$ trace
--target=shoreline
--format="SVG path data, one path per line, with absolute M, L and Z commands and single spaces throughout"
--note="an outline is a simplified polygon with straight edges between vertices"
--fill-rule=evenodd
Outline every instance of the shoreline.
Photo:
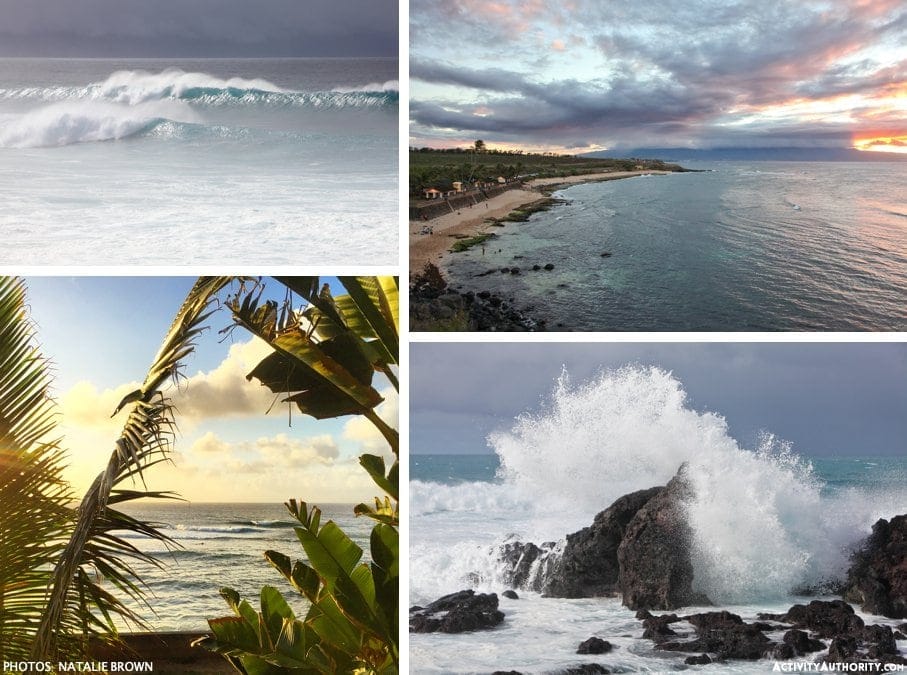
M 526 187 L 510 190 L 479 203 L 427 221 L 433 229 L 434 234 L 420 234 L 425 222 L 409 220 L 409 248 L 410 280 L 422 272 L 427 263 L 432 263 L 444 274 L 451 247 L 457 239 L 486 233 L 491 226 L 486 220 L 503 218 L 513 211 L 548 198 L 554 191 L 573 185 L 622 179 L 646 175 L 666 175 L 672 173 L 667 171 L 641 170 L 637 171 L 613 172 L 533 179 L 525 183 Z

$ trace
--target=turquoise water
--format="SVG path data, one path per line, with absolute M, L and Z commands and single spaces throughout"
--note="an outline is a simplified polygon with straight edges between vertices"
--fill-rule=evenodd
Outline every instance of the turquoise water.
M 398 256 L 398 65 L 396 59 L 128 59 L 0 59 L 0 224 L 6 240 L 0 262 L 26 264 L 200 264 L 243 263 L 395 264 Z
M 823 484 L 823 489 L 829 493 L 850 489 L 890 489 L 902 487 L 907 483 L 907 456 L 890 456 L 886 457 L 821 457 L 808 460 L 815 470 L 815 474 Z M 413 454 L 410 460 L 410 480 L 448 485 L 456 485 L 473 482 L 500 483 L 502 479 L 498 474 L 501 464 L 498 454 L 484 453 L 480 454 Z
M 548 330 L 681 331 L 715 330 L 726 331 L 829 330 L 880 331 L 907 330 L 907 163 L 717 162 L 689 164 L 707 172 L 650 176 L 575 186 L 556 193 L 568 203 L 532 216 L 528 223 L 508 223 L 483 253 L 475 249 L 450 257 L 449 269 L 454 285 L 473 290 L 490 289 L 547 322 Z M 522 267 L 521 275 L 500 274 L 500 267 Z M 554 271 L 532 271 L 532 265 L 554 264 Z

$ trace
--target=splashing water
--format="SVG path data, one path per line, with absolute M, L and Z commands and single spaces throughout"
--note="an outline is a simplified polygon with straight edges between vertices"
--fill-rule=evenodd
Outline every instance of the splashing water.
M 466 578 L 463 565 L 472 565 L 474 579 L 492 585 L 500 580 L 492 560 L 482 561 L 483 546 L 476 543 L 475 523 L 464 523 L 462 513 L 472 507 L 483 520 L 486 533 L 517 534 L 525 541 L 562 540 L 566 534 L 588 525 L 594 515 L 625 493 L 667 483 L 684 461 L 696 496 L 685 506 L 693 535 L 694 586 L 719 604 L 741 603 L 784 598 L 797 589 L 814 588 L 843 575 L 851 546 L 867 535 L 874 520 L 907 511 L 907 495 L 902 488 L 872 492 L 850 489 L 827 494 L 811 464 L 793 452 L 789 445 L 766 433 L 752 450 L 743 448 L 730 435 L 723 416 L 691 409 L 681 383 L 671 373 L 656 367 L 630 366 L 603 373 L 588 382 L 573 385 L 565 371 L 558 380 L 549 401 L 540 412 L 520 415 L 511 430 L 493 434 L 488 441 L 500 458 L 499 484 L 475 483 L 449 487 L 415 483 L 412 498 L 416 518 L 448 510 L 460 525 L 455 534 L 462 547 L 445 551 L 445 565 L 431 565 L 431 546 L 413 537 L 420 565 L 441 575 L 452 565 Z

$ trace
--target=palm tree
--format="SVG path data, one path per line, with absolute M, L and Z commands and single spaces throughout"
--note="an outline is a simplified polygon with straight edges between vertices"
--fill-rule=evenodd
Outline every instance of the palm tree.
M 98 475 L 76 510 L 69 506 L 73 494 L 62 476 L 64 453 L 54 435 L 54 412 L 48 393 L 47 364 L 34 345 L 34 331 L 26 315 L 24 286 L 20 280 L 0 279 L 0 659 L 55 660 L 84 654 L 88 635 L 116 635 L 116 615 L 142 627 L 142 618 L 99 583 L 103 579 L 124 596 L 143 602 L 143 586 L 130 564 L 133 559 L 158 564 L 128 541 L 123 532 L 140 534 L 173 544 L 162 532 L 117 510 L 117 505 L 144 497 L 171 498 L 171 493 L 153 492 L 144 487 L 144 470 L 168 459 L 173 427 L 173 411 L 162 389 L 167 382 L 179 378 L 181 363 L 193 350 L 219 292 L 233 282 L 240 288 L 228 302 L 238 322 L 268 341 L 276 351 L 251 374 L 276 391 L 293 384 L 291 402 L 304 412 L 319 418 L 339 414 L 361 414 L 371 420 L 397 452 L 397 433 L 373 411 L 382 398 L 365 380 L 364 363 L 372 371 L 383 371 L 396 387 L 395 365 L 398 346 L 397 281 L 368 278 L 342 278 L 350 293 L 334 301 L 315 277 L 279 279 L 281 284 L 305 297 L 313 305 L 298 317 L 267 302 L 260 306 L 261 282 L 229 277 L 199 277 L 180 308 L 141 387 L 123 398 L 115 412 L 126 407 L 129 414 L 104 471 Z M 383 462 L 366 466 L 373 475 L 396 479 L 397 461 L 385 476 Z M 363 513 L 382 518 L 382 504 L 365 508 Z

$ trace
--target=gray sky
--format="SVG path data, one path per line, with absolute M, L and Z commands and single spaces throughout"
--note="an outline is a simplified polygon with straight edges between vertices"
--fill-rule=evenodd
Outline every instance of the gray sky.
M 481 137 L 489 147 L 517 147 L 576 152 L 624 147 L 852 147 L 899 150 L 907 144 L 903 93 L 907 88 L 907 6 L 903 0 L 649 0 L 642 2 L 511 0 L 412 0 L 410 12 L 411 52 L 411 145 L 461 146 Z
M 0 0 L 0 56 L 186 57 L 263 56 L 396 56 L 398 52 L 398 1 L 393 0 L 79 0 L 73 3 L 57 0 Z
M 688 406 L 699 412 L 715 412 L 726 417 L 732 436 L 744 447 L 753 448 L 760 431 L 768 431 L 791 443 L 797 453 L 811 456 L 907 454 L 907 344 L 731 344 L 590 344 L 584 343 L 458 344 L 415 343 L 411 345 L 411 453 L 455 453 L 490 452 L 484 441 L 490 431 L 511 428 L 514 417 L 523 412 L 538 412 L 565 365 L 573 382 L 585 381 L 604 368 L 616 368 L 627 364 L 656 365 L 673 372 L 688 393 Z

